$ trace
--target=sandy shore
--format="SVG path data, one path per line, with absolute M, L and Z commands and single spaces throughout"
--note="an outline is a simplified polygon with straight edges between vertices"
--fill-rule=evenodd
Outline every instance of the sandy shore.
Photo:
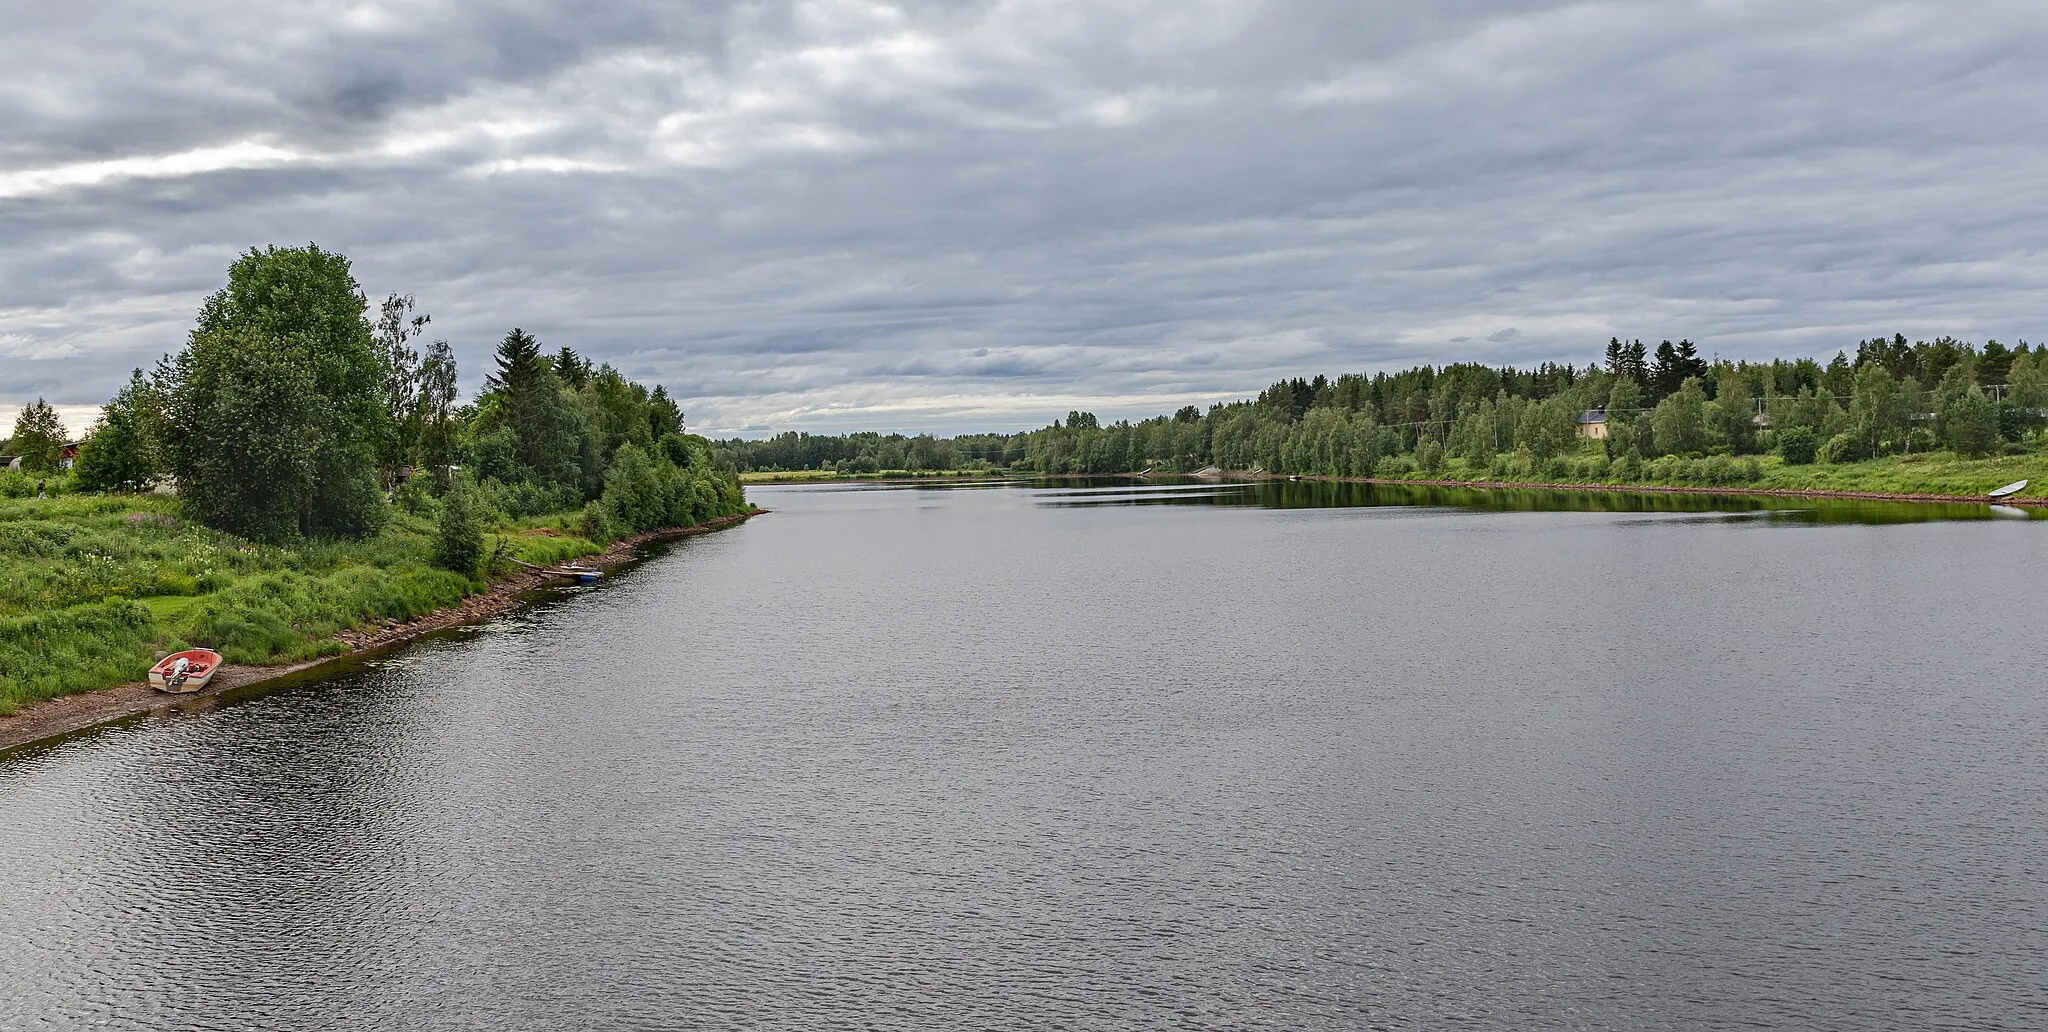
M 223 694 L 439 630 L 479 621 L 519 606 L 532 591 L 558 579 L 524 571 L 497 582 L 459 604 L 409 621 L 390 621 L 346 631 L 336 637 L 349 651 L 334 656 L 282 666 L 225 665 L 204 691 L 175 695 L 158 692 L 142 681 L 47 700 L 0 718 L 0 752 L 67 735 L 96 725 L 146 713 L 168 714 L 209 707 Z M 610 566 L 632 559 L 642 545 L 726 529 L 769 510 L 757 509 L 690 528 L 651 531 L 616 541 L 601 555 L 576 560 L 585 565 Z

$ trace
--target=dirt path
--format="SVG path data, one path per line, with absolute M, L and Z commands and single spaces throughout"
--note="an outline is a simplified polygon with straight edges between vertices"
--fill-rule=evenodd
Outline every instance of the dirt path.
M 518 607 L 530 592 L 556 579 L 523 571 L 500 581 L 457 605 L 408 621 L 391 620 L 346 631 L 334 637 L 350 650 L 335 656 L 280 666 L 226 664 L 203 691 L 187 694 L 167 694 L 154 690 L 144 681 L 51 699 L 0 718 L 0 753 L 119 719 L 145 713 L 169 714 L 212 706 L 217 697 L 243 687 L 295 673 L 355 654 L 395 644 L 431 632 L 479 621 Z M 599 555 L 576 560 L 585 565 L 610 566 L 629 560 L 646 544 L 723 530 L 769 510 L 757 509 L 694 527 L 646 532 L 615 542 Z

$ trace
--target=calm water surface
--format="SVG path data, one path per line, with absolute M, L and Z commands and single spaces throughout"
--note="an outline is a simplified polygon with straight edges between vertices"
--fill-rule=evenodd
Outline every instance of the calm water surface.
M 1399 493 L 1323 485 L 1095 484 L 971 489 L 771 488 L 750 492 L 775 514 L 674 548 L 605 585 L 207 712 L 139 721 L 0 759 L 0 1028 L 1539 1029 L 2048 1028 L 2048 702 L 2041 647 L 2048 527 L 1984 510 L 1772 509 L 1756 503 Z

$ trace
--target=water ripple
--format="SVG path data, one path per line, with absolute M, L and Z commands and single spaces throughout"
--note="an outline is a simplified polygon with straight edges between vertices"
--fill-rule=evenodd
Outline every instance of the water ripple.
M 1122 505 L 1158 493 L 1009 489 L 758 490 L 775 516 L 681 546 L 612 583 L 224 709 L 122 727 L 0 764 L 0 1028 L 1126 1029 L 2048 1028 L 2048 717 L 2032 638 L 2013 632 L 2048 547 L 2018 521 L 1772 530 L 1773 522 L 1600 513 Z

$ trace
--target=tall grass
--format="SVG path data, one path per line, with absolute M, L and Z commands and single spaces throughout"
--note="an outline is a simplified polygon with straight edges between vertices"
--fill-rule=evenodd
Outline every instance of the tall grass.
M 383 620 L 415 618 L 449 606 L 488 584 L 431 566 L 433 522 L 429 515 L 396 509 L 383 533 L 361 541 L 306 541 L 288 547 L 264 546 L 204 528 L 184 518 L 174 499 L 152 496 L 62 495 L 45 499 L 0 496 L 0 715 L 50 697 L 142 679 L 156 651 L 209 646 L 237 663 L 290 662 L 342 650 L 334 635 Z M 594 554 L 602 547 L 571 532 L 577 513 L 510 518 L 493 528 L 490 543 L 504 542 L 503 554 L 540 564 Z
M 159 633 L 149 608 L 137 601 L 116 601 L 74 606 L 67 609 L 0 619 L 0 714 L 9 713 L 32 701 L 141 678 Z

